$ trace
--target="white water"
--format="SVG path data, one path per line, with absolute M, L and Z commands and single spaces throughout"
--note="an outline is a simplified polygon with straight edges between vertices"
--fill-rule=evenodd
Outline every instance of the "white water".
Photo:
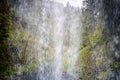
M 53 37 L 54 43 L 54 51 L 55 49 L 54 56 L 54 61 L 55 71 L 54 69 L 55 80 L 61 80 L 62 72 L 61 67 L 62 69 L 62 53 L 63 39 L 63 25 L 64 19 L 62 14 L 64 14 L 63 11 L 63 7 L 60 7 L 58 11 L 58 7 L 57 9 L 55 5 L 54 7 L 54 21 L 55 19 L 54 27 L 55 25 L 54 30 L 54 39 Z
M 27 44 L 32 45 L 31 52 L 30 52 L 33 57 L 33 55 L 36 56 L 38 58 L 40 66 L 38 73 L 38 80 L 64 80 L 63 77 L 64 76 L 63 73 L 66 72 L 68 76 L 69 75 L 73 76 L 74 79 L 74 77 L 77 79 L 76 75 L 78 75 L 74 72 L 76 72 L 76 65 L 78 49 L 79 49 L 81 29 L 80 18 L 80 14 L 78 8 L 74 8 L 69 5 L 66 6 L 66 7 L 62 4 L 58 3 L 54 3 L 56 2 L 49 4 L 47 1 L 35 0 L 31 3 L 33 4 L 28 4 L 28 2 L 23 1 L 18 10 L 18 12 L 22 18 L 23 19 L 27 22 L 28 26 L 27 32 L 32 38 L 35 43 L 28 42 L 30 43 Z M 63 59 L 65 59 L 67 63 L 64 65 L 68 65 L 67 70 L 64 71 L 62 68 L 63 66 Z M 65 52 L 63 49 L 65 45 L 66 49 Z M 54 76 L 51 78 L 47 78 L 51 76 Z M 65 80 L 71 80 L 66 78 L 65 78 Z M 46 68 L 47 65 L 47 70 Z M 78 14 L 77 12 L 78 10 Z M 47 56 L 47 60 L 46 58 Z
M 77 7 L 82 7 L 82 1 L 84 0 L 53 0 L 59 2 L 63 4 L 64 4 L 64 6 L 69 2 L 72 6 Z

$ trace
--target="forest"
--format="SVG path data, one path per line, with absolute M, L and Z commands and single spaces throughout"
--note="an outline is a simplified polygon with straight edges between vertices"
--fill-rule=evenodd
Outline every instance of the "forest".
M 120 0 L 79 0 L 82 2 L 81 7 L 77 7 L 72 5 L 69 1 L 65 4 L 61 3 L 54 0 L 0 0 L 0 80 L 120 80 Z

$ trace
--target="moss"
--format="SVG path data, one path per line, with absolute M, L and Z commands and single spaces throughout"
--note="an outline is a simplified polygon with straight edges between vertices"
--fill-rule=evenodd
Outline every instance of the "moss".
M 36 69 L 38 65 L 34 63 L 33 63 L 26 65 L 22 66 L 22 72 L 28 72 L 28 71 Z
M 93 45 L 97 44 L 100 40 L 101 39 L 100 35 L 101 37 L 101 28 L 98 26 L 97 25 L 94 31 L 92 31 L 94 32 L 88 35 L 89 37 L 89 39 Z
M 81 50 L 80 51 L 78 55 L 79 60 L 80 58 L 79 64 L 82 64 L 80 65 L 84 64 L 83 65 L 89 63 L 88 61 L 90 60 L 87 61 L 86 59 L 89 59 L 90 55 L 89 49 L 90 51 L 90 46 L 86 46 L 88 47 L 85 47 Z
M 9 77 L 11 75 L 18 75 L 18 69 L 14 67 L 16 66 L 14 65 L 18 64 L 21 65 L 21 72 L 27 72 L 29 70 L 33 69 L 37 67 L 37 61 L 39 60 L 35 59 L 31 60 L 33 61 L 28 60 L 29 54 L 27 51 L 28 45 L 28 43 L 29 37 L 24 28 L 19 22 L 19 14 L 15 14 L 17 13 L 13 10 L 11 11 L 8 5 L 8 4 L 7 0 L 3 0 L 1 1 L 0 2 L 0 29 L 1 27 L 0 34 L 0 75 L 5 79 Z M 31 64 L 28 63 L 32 62 L 31 63 Z
M 8 45 L 9 33 L 12 22 L 11 19 L 11 14 L 8 4 L 7 0 L 1 0 L 0 3 L 0 74 L 3 78 L 7 78 L 11 73 L 11 72 L 13 69 L 13 65 L 11 61 L 11 56 L 8 51 Z
M 107 74 L 107 72 L 100 72 L 98 78 L 100 79 L 104 79 Z
M 62 61 L 62 69 L 65 73 L 67 71 L 69 64 L 68 66 L 68 62 L 66 58 L 63 58 Z
M 114 61 L 109 64 L 109 69 L 113 71 L 114 70 L 119 68 L 120 66 L 120 62 L 119 62 Z
M 98 58 L 96 60 L 96 65 L 100 65 L 102 63 L 103 59 L 102 57 Z

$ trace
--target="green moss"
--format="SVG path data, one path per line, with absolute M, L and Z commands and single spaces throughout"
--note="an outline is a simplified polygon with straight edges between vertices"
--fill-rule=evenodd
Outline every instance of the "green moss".
M 33 63 L 26 65 L 22 66 L 22 72 L 28 72 L 28 71 L 36 69 L 38 65 L 34 63 Z
M 21 66 L 21 72 L 27 72 L 29 70 L 35 69 L 37 66 L 37 61 L 39 60 L 35 59 L 34 59 L 31 61 L 28 60 L 29 50 L 27 53 L 28 43 L 29 37 L 22 25 L 19 22 L 18 24 L 19 20 L 19 15 L 17 14 L 16 16 L 16 12 L 13 10 L 12 9 L 12 13 L 9 7 L 8 6 L 7 0 L 3 0 L 1 1 L 0 2 L 0 10 L 2 10 L 2 12 L 0 14 L 0 29 L 1 27 L 0 34 L 0 74 L 4 79 L 8 78 L 11 74 L 14 75 L 18 75 L 18 69 L 15 69 L 15 65 L 18 64 Z M 32 62 L 31 64 L 29 63 Z M 15 20 L 16 18 L 17 20 Z M 18 16 L 18 19 L 17 18 Z
M 97 26 L 96 27 L 93 33 L 92 33 L 88 35 L 89 37 L 89 39 L 93 45 L 94 45 L 100 41 L 101 37 L 101 28 Z
M 109 64 L 109 69 L 113 71 L 114 70 L 120 67 L 120 62 L 118 62 L 114 61 Z
M 13 69 L 13 65 L 11 61 L 11 56 L 8 51 L 8 45 L 9 33 L 12 22 L 11 19 L 11 13 L 9 9 L 7 0 L 1 0 L 0 3 L 0 74 L 3 78 L 7 78 L 11 73 L 11 72 Z
M 68 66 L 68 62 L 66 58 L 63 58 L 62 61 L 62 69 L 65 73 L 67 71 L 69 64 Z

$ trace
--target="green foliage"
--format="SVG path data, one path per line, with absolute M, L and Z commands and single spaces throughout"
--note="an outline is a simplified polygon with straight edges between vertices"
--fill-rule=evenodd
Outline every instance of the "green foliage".
M 64 57 L 62 60 L 62 69 L 65 73 L 66 71 L 67 73 L 68 65 L 69 67 L 67 59 Z
M 98 43 L 100 40 L 100 35 L 101 35 L 100 31 L 101 31 L 100 27 L 96 26 L 95 31 L 94 29 L 93 33 L 91 33 L 88 35 L 90 40 L 93 45 Z
M 98 76 L 98 77 L 100 80 L 104 79 L 107 75 L 109 73 L 105 72 L 100 72 Z
M 120 62 L 112 61 L 109 65 L 109 69 L 113 71 L 114 70 L 115 70 L 120 67 Z
M 32 61 L 28 59 L 30 54 L 29 55 L 29 50 L 28 43 L 29 37 L 22 25 L 19 23 L 19 19 L 16 18 L 20 15 L 17 14 L 16 16 L 16 11 L 15 13 L 13 9 L 12 12 L 9 8 L 6 0 L 2 0 L 0 3 L 1 5 L 0 6 L 0 11 L 1 10 L 3 11 L 0 13 L 0 74 L 4 79 L 8 78 L 11 74 L 16 75 L 18 75 L 19 71 L 17 70 L 20 70 L 18 68 L 20 67 L 21 67 L 23 73 L 24 72 L 25 72 L 29 70 L 33 69 L 37 67 L 37 59 L 33 59 Z M 17 68 L 16 67 L 15 69 L 15 65 L 21 65 Z M 1 8 L 5 8 L 3 9 L 2 9 Z
M 6 43 L 8 43 L 10 28 L 12 23 L 11 20 L 11 13 L 8 7 L 8 5 L 7 0 L 4 0 L 0 1 L 0 75 L 4 77 L 6 79 L 13 69 L 13 65 L 11 61 L 9 60 L 11 60 L 11 56 L 8 51 L 8 44 Z
M 82 14 L 82 26 L 84 31 L 83 32 L 82 36 L 82 40 L 80 44 L 80 51 L 78 55 L 78 61 L 77 66 L 79 66 L 78 69 L 80 79 L 87 80 L 97 80 L 97 79 L 99 80 L 99 76 L 102 77 L 102 80 L 107 74 L 106 70 L 108 67 L 107 63 L 106 65 L 107 59 L 106 55 L 105 51 L 106 53 L 105 47 L 106 47 L 105 43 L 108 38 L 104 36 L 106 36 L 107 35 L 103 35 L 103 27 L 105 26 L 101 25 L 102 21 L 102 19 L 98 17 L 95 17 L 95 15 L 92 11 L 92 8 L 90 8 L 94 5 L 89 5 L 84 9 L 83 7 Z M 92 4 L 92 1 L 91 3 L 87 2 L 89 3 L 87 4 Z M 88 7 L 89 6 L 91 7 Z
M 0 37 L 1 35 L 0 40 L 2 41 L 7 40 L 9 36 L 9 30 L 11 25 L 10 14 L 1 14 L 0 12 L 0 29 L 1 27 L 0 33 Z
M 84 64 L 89 63 L 86 59 L 87 59 L 91 56 L 88 55 L 90 54 L 89 51 L 90 47 L 88 46 L 86 47 L 81 50 L 80 51 L 80 52 L 78 56 L 80 60 L 79 62 L 84 65 Z

